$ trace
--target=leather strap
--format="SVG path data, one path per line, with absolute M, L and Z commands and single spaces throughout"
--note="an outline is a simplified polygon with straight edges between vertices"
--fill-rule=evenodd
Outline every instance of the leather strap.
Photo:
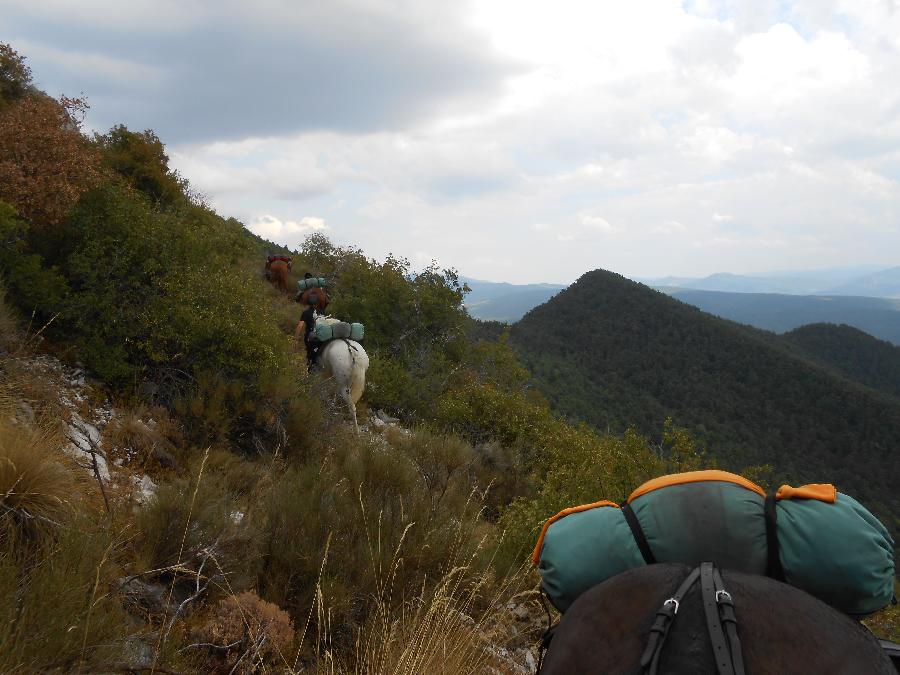
M 745 675 L 742 647 L 738 633 L 738 626 L 732 596 L 725 589 L 721 575 L 718 569 L 714 567 L 713 574 L 716 590 L 716 597 L 721 623 L 726 633 L 730 654 L 731 661 L 735 675 Z
M 655 564 L 656 560 L 650 548 L 640 523 L 629 504 L 625 502 L 621 509 L 630 528 L 634 539 L 641 553 L 644 560 L 647 565 Z
M 651 627 L 647 645 L 642 655 L 640 663 L 643 672 L 649 675 L 657 675 L 659 659 L 672 622 L 678 612 L 684 597 L 697 580 L 700 574 L 700 568 L 695 568 L 682 582 L 671 598 L 667 599 L 656 613 L 656 617 Z
M 700 580 L 703 604 L 707 627 L 719 675 L 735 675 L 733 667 L 727 638 L 721 624 L 717 599 L 717 590 L 713 572 L 713 564 L 709 562 L 702 562 L 700 568 Z
M 785 582 L 785 574 L 780 559 L 779 542 L 777 532 L 777 517 L 776 498 L 774 493 L 771 493 L 766 496 L 764 507 L 767 547 L 767 576 L 782 582 Z

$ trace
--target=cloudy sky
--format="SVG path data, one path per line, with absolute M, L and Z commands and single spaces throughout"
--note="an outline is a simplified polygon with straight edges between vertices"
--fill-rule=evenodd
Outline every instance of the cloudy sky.
M 88 125 L 101 131 L 116 123 L 155 130 L 167 145 L 173 164 L 225 216 L 235 216 L 260 235 L 295 248 L 311 231 L 325 232 L 337 243 L 358 245 L 375 258 L 393 252 L 421 265 L 433 259 L 478 279 L 567 282 L 598 266 L 632 276 L 703 275 L 718 271 L 745 273 L 838 266 L 900 264 L 900 0 L 592 1 L 293 0 L 221 1 L 0 0 L 0 37 L 28 58 L 38 85 L 50 93 L 86 94 L 92 106 Z

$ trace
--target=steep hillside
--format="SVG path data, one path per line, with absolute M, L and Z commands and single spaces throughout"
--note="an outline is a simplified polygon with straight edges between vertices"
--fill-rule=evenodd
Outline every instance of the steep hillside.
M 900 344 L 900 301 L 886 298 L 843 296 L 790 295 L 770 293 L 735 293 L 677 288 L 664 288 L 666 293 L 677 299 L 723 318 L 776 332 L 785 332 L 808 324 L 821 323 L 848 324 L 880 339 Z
M 894 483 L 899 468 L 896 449 L 900 444 L 900 403 L 807 362 L 772 344 L 772 337 L 707 314 L 615 274 L 598 270 L 587 274 L 551 302 L 533 310 L 511 329 L 511 343 L 533 372 L 536 383 L 556 409 L 575 419 L 586 421 L 598 429 L 618 431 L 632 425 L 647 433 L 657 433 L 667 415 L 696 433 L 727 468 L 739 468 L 748 464 L 771 463 L 779 476 L 795 481 L 833 481 L 887 517 L 896 533 L 900 505 Z
M 784 339 L 800 348 L 823 365 L 837 370 L 848 377 L 876 390 L 895 396 L 900 400 L 900 347 L 877 339 L 862 331 L 847 325 L 813 324 L 798 328 L 784 335 Z

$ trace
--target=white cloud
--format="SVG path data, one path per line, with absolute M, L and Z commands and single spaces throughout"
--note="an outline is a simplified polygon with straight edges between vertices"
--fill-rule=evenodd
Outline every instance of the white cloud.
M 613 226 L 605 219 L 599 216 L 582 215 L 581 219 L 581 223 L 587 228 L 605 232 L 615 232 L 619 230 Z
M 290 248 L 297 248 L 303 239 L 314 232 L 328 229 L 323 218 L 311 216 L 306 216 L 297 221 L 291 220 L 283 220 L 269 214 L 265 214 L 254 219 L 247 224 L 247 228 L 255 234 L 269 240 L 286 246 Z
M 271 37 L 228 96 L 242 100 L 238 108 L 216 111 L 217 93 L 201 86 L 177 100 L 140 107 L 142 126 L 177 128 L 178 143 L 169 146 L 172 163 L 224 213 L 248 220 L 256 232 L 292 246 L 314 229 L 313 222 L 290 214 L 316 214 L 337 242 L 361 246 L 369 255 L 433 256 L 475 278 L 497 278 L 498 259 L 511 263 L 501 271 L 508 281 L 568 281 L 598 265 L 641 277 L 863 263 L 897 264 L 900 174 L 900 11 L 878 0 L 637 0 L 627 3 L 544 2 L 537 0 L 486 0 L 476 3 L 340 1 L 289 11 L 273 0 L 251 13 L 233 4 L 238 20 L 215 18 L 203 3 L 163 3 L 156 22 L 150 4 L 140 3 L 133 12 L 92 0 L 73 10 L 59 0 L 37 0 L 32 11 L 0 0 L 0 28 L 38 54 L 32 65 L 39 83 L 85 92 L 110 115 L 128 117 L 136 108 L 115 107 L 131 67 L 148 67 L 147 84 L 157 98 L 173 78 L 223 84 L 239 64 L 223 55 L 208 26 L 229 27 L 251 47 Z M 314 13 L 324 37 L 313 47 L 318 60 L 301 73 L 282 66 L 299 55 L 291 44 L 312 32 L 296 29 L 306 10 Z M 152 57 L 155 31 L 202 54 L 182 69 Z M 456 79 L 483 66 L 488 76 L 469 85 Z M 424 60 L 411 78 L 403 79 L 412 55 Z M 80 60 L 76 69 L 62 63 L 67 53 Z

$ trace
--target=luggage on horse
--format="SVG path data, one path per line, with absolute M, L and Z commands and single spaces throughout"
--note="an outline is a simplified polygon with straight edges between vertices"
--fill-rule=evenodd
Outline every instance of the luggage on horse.
M 880 610 L 891 601 L 893 593 L 893 542 L 885 527 L 858 502 L 829 485 L 783 486 L 770 496 L 749 480 L 724 471 L 699 471 L 660 477 L 637 488 L 621 508 L 613 502 L 603 501 L 567 509 L 546 521 L 532 557 L 542 577 L 542 587 L 556 607 L 564 612 L 583 591 L 621 572 L 653 562 L 675 562 L 694 565 L 709 559 L 723 567 L 751 574 L 765 574 L 786 581 L 846 613 L 860 615 Z
M 340 322 L 326 323 L 318 320 L 315 327 L 316 338 L 321 342 L 326 342 L 333 339 L 350 339 L 358 342 L 363 339 L 364 331 L 364 326 L 360 323 L 352 323 Z
M 324 288 L 327 284 L 325 277 L 310 277 L 302 279 L 297 282 L 299 292 L 302 292 L 312 288 Z

